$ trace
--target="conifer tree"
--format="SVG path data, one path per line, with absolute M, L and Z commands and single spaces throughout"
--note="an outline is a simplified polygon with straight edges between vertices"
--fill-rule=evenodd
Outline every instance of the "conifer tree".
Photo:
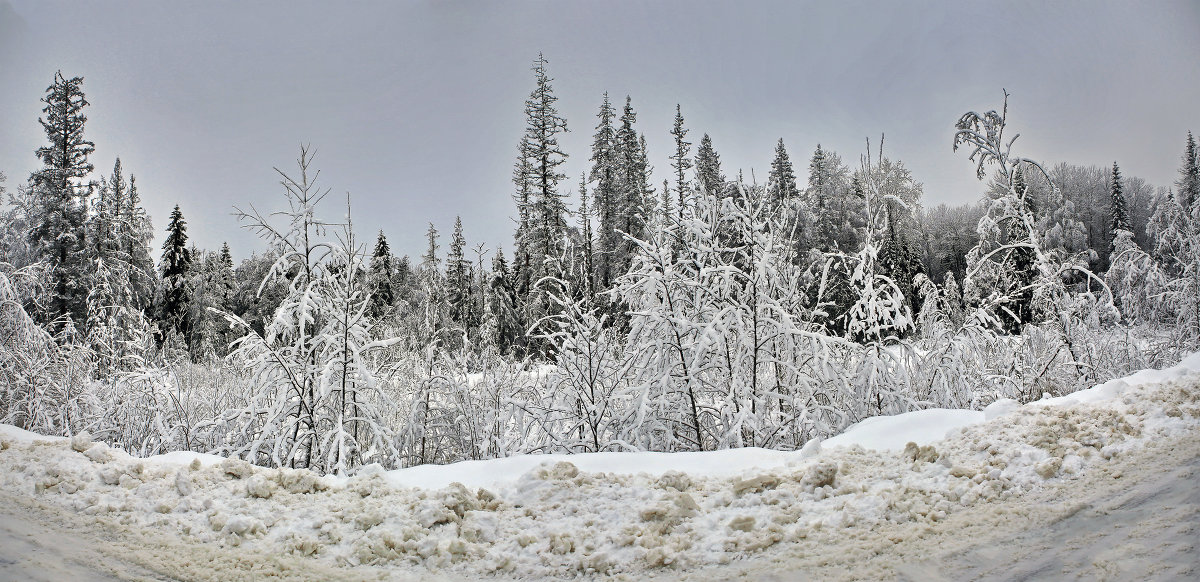
M 697 151 L 695 163 L 698 185 L 711 196 L 722 196 L 724 191 L 725 177 L 721 172 L 719 156 L 713 147 L 711 138 L 706 133 L 702 139 Z
M 369 269 L 369 294 L 368 313 L 375 318 L 381 318 L 389 312 L 395 300 L 392 285 L 394 275 L 393 260 L 387 240 L 381 229 L 378 234 Z
M 151 255 L 151 242 L 153 238 L 153 227 L 149 216 L 141 203 L 135 176 L 131 174 L 129 178 L 129 185 L 124 198 L 124 203 L 118 208 L 117 235 L 121 254 L 129 264 L 131 291 L 134 305 L 149 315 L 153 307 L 155 289 L 157 285 L 155 265 Z
M 1177 183 L 1180 203 L 1185 210 L 1190 210 L 1200 198 L 1200 155 L 1193 134 L 1188 131 L 1185 152 L 1183 159 L 1183 165 L 1180 170 L 1181 177 Z
M 556 100 L 546 68 L 547 60 L 540 53 L 532 68 L 536 84 L 525 104 L 527 123 L 525 134 L 521 141 L 515 176 L 518 187 L 519 209 L 525 224 L 518 232 L 517 239 L 520 266 L 526 271 L 520 276 L 533 283 L 545 275 L 547 260 L 561 257 L 566 231 L 566 208 L 557 185 L 566 176 L 557 169 L 567 157 L 557 142 L 557 135 L 568 130 L 566 120 L 560 116 L 554 104 Z
M 81 182 L 94 168 L 87 158 L 94 150 L 94 143 L 83 138 L 86 119 L 83 110 L 88 104 L 81 88 L 83 77 L 66 79 L 59 70 L 43 98 L 45 118 L 39 118 L 50 144 L 39 148 L 35 153 L 44 166 L 31 176 L 35 199 L 28 238 L 38 257 L 52 269 L 49 297 L 44 303 L 44 322 L 66 316 L 81 324 L 84 317 L 88 267 L 83 249 L 85 242 L 86 201 L 91 193 L 91 186 Z
M 617 229 L 619 210 L 619 174 L 616 153 L 616 134 L 612 122 L 615 114 L 606 91 L 600 110 L 597 115 L 599 121 L 593 138 L 590 177 L 595 184 L 592 192 L 593 210 L 597 217 L 595 260 L 596 283 L 600 288 L 607 289 L 619 274 L 612 266 L 619 240 Z
M 440 268 L 440 260 L 437 254 L 439 248 L 437 229 L 430 222 L 426 233 L 427 243 L 427 250 L 418 269 L 418 277 L 422 298 L 419 330 L 423 344 L 445 348 L 450 338 L 449 329 L 449 307 L 447 303 L 446 284 Z
M 797 197 L 799 193 L 793 168 L 782 138 L 780 138 L 775 149 L 775 157 L 772 162 L 768 180 L 767 190 L 771 203 L 777 208 L 786 201 Z
M 675 171 L 677 199 L 678 203 L 677 207 L 681 213 L 685 205 L 688 181 L 685 173 L 694 165 L 689 156 L 691 143 L 684 139 L 689 130 L 684 128 L 684 120 L 678 103 L 672 131 L 670 132 L 675 141 L 675 150 L 671 157 L 671 168 Z M 666 198 L 664 196 L 664 209 L 668 207 Z
M 524 324 L 518 309 L 516 291 L 509 268 L 502 249 L 498 249 L 493 258 L 491 275 L 488 287 L 488 299 L 487 306 L 491 323 L 492 341 L 501 354 L 512 354 L 519 357 L 524 356 Z
M 456 217 L 455 225 L 447 258 L 446 274 L 447 297 L 450 319 L 468 333 L 478 327 L 477 315 L 473 301 L 471 264 L 465 256 L 466 243 L 462 225 L 461 217 Z
M 623 194 L 619 211 L 620 215 L 619 228 L 624 234 L 638 238 L 643 237 L 647 180 L 647 164 L 638 134 L 634 128 L 636 114 L 631 103 L 631 98 L 627 96 L 621 119 L 621 125 L 616 134 L 617 155 L 621 166 L 620 170 Z M 622 236 L 619 251 L 618 272 L 622 272 L 626 269 L 632 250 L 631 244 Z
M 594 303 L 597 291 L 595 281 L 595 264 L 592 220 L 593 209 L 589 204 L 589 199 L 587 187 L 588 182 L 586 173 L 582 173 L 579 187 L 581 200 L 579 211 L 581 245 L 580 276 L 581 280 L 580 285 L 584 293 L 587 304 L 590 305 Z
M 191 327 L 187 314 L 190 297 L 188 278 L 192 260 L 191 253 L 187 246 L 186 222 L 178 205 L 176 205 L 170 216 L 167 228 L 167 237 L 163 244 L 163 253 L 160 263 L 163 290 L 158 310 L 158 320 L 164 337 L 171 332 L 176 332 L 189 342 Z
M 1110 256 L 1116 242 L 1118 231 L 1132 231 L 1130 224 L 1123 188 L 1122 179 L 1117 162 L 1114 161 L 1111 174 L 1111 203 L 1110 210 L 1112 218 L 1110 232 L 1111 237 L 1110 248 Z

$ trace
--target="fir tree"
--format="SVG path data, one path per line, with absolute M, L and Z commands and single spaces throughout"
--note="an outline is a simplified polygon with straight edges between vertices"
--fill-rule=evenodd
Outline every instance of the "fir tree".
M 698 185 L 705 192 L 712 196 L 722 196 L 724 191 L 725 177 L 721 172 L 719 156 L 713 147 L 711 138 L 706 133 L 702 139 L 697 151 L 695 163 Z
M 158 310 L 158 320 L 164 337 L 171 332 L 176 332 L 187 341 L 190 337 L 191 323 L 186 316 L 190 299 L 188 280 L 192 259 L 191 253 L 187 246 L 186 222 L 178 205 L 176 205 L 170 216 L 167 228 L 167 237 L 163 244 L 163 254 L 160 261 L 161 274 L 163 289 Z
M 368 313 L 373 317 L 378 319 L 387 314 L 391 309 L 395 299 L 392 286 L 392 282 L 394 275 L 393 260 L 388 243 L 382 229 L 378 234 L 369 269 L 369 292 Z
M 691 145 L 685 138 L 689 130 L 684 128 L 684 121 L 679 103 L 677 105 L 676 114 L 671 132 L 675 143 L 675 149 L 671 159 L 671 168 L 675 171 L 677 199 L 678 203 L 677 207 L 681 213 L 685 206 L 688 181 L 685 176 L 686 171 L 694 165 L 689 157 Z M 668 206 L 666 197 L 664 197 L 664 209 Z
M 498 249 L 493 258 L 491 276 L 488 286 L 488 298 L 487 305 L 492 333 L 491 340 L 501 354 L 512 354 L 520 357 L 524 355 L 524 325 L 517 307 L 517 294 L 507 262 L 502 249 Z
M 446 273 L 447 299 L 450 311 L 450 318 L 466 332 L 474 330 L 478 325 L 471 287 L 472 278 L 470 261 L 466 259 L 465 254 L 466 243 L 462 225 L 461 217 L 456 217 L 455 225 L 447 258 Z
M 1181 176 L 1177 184 L 1180 203 L 1185 210 L 1190 210 L 1200 198 L 1200 155 L 1193 134 L 1188 131 L 1185 152 L 1183 159 L 1183 165 L 1180 171 Z
M 35 152 L 44 165 L 30 177 L 35 193 L 35 204 L 28 237 L 39 259 L 51 267 L 51 283 L 47 300 L 43 303 L 45 322 L 66 316 L 81 324 L 84 317 L 88 267 L 83 249 L 85 242 L 86 201 L 91 194 L 91 186 L 82 184 L 82 180 L 94 169 L 87 157 L 94 151 L 94 143 L 84 139 L 84 126 L 87 119 L 82 110 L 88 105 L 81 87 L 82 77 L 67 79 L 59 71 L 42 99 L 45 118 L 38 118 L 50 143 Z
M 583 291 L 587 304 L 592 305 L 595 300 L 597 291 L 595 281 L 595 264 L 592 219 L 593 208 L 589 206 L 589 199 L 587 187 L 587 175 L 583 172 L 579 186 L 581 201 L 579 211 L 581 246 L 581 261 L 580 286 Z
M 554 104 L 557 100 L 546 70 L 547 60 L 540 53 L 532 68 L 536 85 L 525 105 L 527 127 L 521 142 L 515 180 L 518 184 L 519 207 L 525 228 L 519 230 L 517 237 L 521 266 L 527 270 L 521 276 L 534 282 L 546 275 L 547 260 L 561 257 L 566 230 L 566 208 L 557 185 L 566 176 L 557 169 L 567 157 L 557 143 L 557 135 L 568 130 L 566 120 L 560 116 Z
M 1110 245 L 1110 255 L 1116 243 L 1118 231 L 1132 231 L 1130 224 L 1123 188 L 1122 178 L 1117 164 L 1114 160 L 1111 175 L 1111 223 L 1110 234 L 1112 238 Z
M 780 138 L 775 149 L 775 157 L 772 162 L 768 180 L 767 191 L 772 204 L 776 207 L 781 206 L 784 202 L 797 197 L 799 193 L 793 168 L 782 138 Z
M 608 94 L 605 92 L 598 116 L 599 121 L 593 138 L 590 176 L 595 185 L 593 189 L 593 211 L 597 216 L 597 237 L 595 255 L 595 269 L 597 284 L 600 288 L 607 289 L 619 273 L 613 267 L 613 261 L 620 238 L 617 232 L 619 211 L 619 167 L 616 154 L 616 133 L 612 123 L 615 113 L 611 105 Z

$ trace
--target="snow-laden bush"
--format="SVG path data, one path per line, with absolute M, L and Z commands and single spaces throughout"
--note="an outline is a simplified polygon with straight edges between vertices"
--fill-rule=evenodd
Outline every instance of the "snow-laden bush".
M 200 428 L 221 435 L 217 452 L 237 455 L 257 464 L 309 468 L 324 472 L 342 473 L 364 463 L 378 462 L 391 465 L 397 457 L 392 428 L 382 421 L 382 411 L 392 406 L 377 382 L 379 364 L 370 356 L 395 341 L 371 338 L 371 322 L 365 315 L 368 303 L 364 257 L 354 241 L 348 211 L 340 238 L 331 242 L 325 235 L 329 224 L 317 220 L 314 207 L 329 192 L 317 190 L 308 171 L 312 156 L 302 147 L 299 160 L 300 176 L 297 180 L 280 171 L 289 206 L 287 228 L 277 228 L 255 211 L 241 214 L 259 234 L 279 250 L 279 256 L 259 289 L 273 282 L 286 284 L 288 293 L 261 335 L 238 316 L 223 312 L 225 319 L 246 333 L 236 344 L 229 361 L 247 371 L 253 388 L 247 406 L 225 412 Z
M 36 323 L 26 310 L 26 305 L 34 305 L 41 291 L 45 270 L 40 263 L 17 269 L 5 263 L 0 263 L 0 422 L 48 435 L 69 435 L 91 428 L 99 402 L 94 393 L 91 380 L 93 373 L 92 354 L 78 339 L 72 326 L 66 324 L 56 337 Z

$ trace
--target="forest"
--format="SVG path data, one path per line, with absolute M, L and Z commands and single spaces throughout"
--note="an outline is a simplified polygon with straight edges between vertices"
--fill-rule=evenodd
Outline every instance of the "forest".
M 1181 161 L 1177 182 L 1163 187 L 1122 173 L 1117 160 L 1087 167 L 1021 157 L 1021 142 L 1007 130 L 1009 94 L 997 88 L 997 102 L 947 119 L 946 145 L 975 170 L 987 194 L 974 205 L 924 207 L 922 183 L 879 140 L 868 139 L 855 160 L 813 143 L 804 180 L 780 138 L 765 181 L 725 170 L 712 138 L 687 126 L 680 103 L 672 128 L 640 128 L 632 99 L 601 96 L 596 118 L 571 123 L 595 128 L 590 152 L 564 152 L 557 142 L 568 122 L 558 113 L 548 60 L 537 57 L 512 172 L 515 233 L 509 249 L 471 246 L 459 221 L 446 238 L 430 223 L 421 257 L 394 256 L 384 233 L 355 233 L 351 201 L 321 181 L 314 147 L 301 146 L 294 167 L 276 169 L 281 195 L 272 209 L 237 208 L 237 218 L 264 243 L 236 266 L 230 250 L 190 246 L 182 207 L 167 216 L 161 253 L 150 246 L 155 233 L 132 172 L 117 160 L 109 175 L 95 178 L 83 78 L 56 73 L 41 102 L 46 142 L 28 145 L 43 165 L 24 180 L 0 178 L 0 422 L 47 435 L 88 435 L 139 456 L 182 450 L 216 453 L 260 465 L 348 475 L 372 463 L 391 468 L 538 453 L 617 451 L 697 451 L 744 447 L 794 450 L 869 417 L 932 408 L 982 408 L 1003 397 L 1028 402 L 1069 393 L 1138 369 L 1172 364 L 1200 347 L 1200 157 L 1192 133 L 1180 127 Z M 586 174 L 567 177 L 560 168 L 569 155 L 590 161 Z M 647 153 L 650 146 L 670 150 L 670 167 L 656 172 Z M 674 138 L 649 143 L 645 133 Z

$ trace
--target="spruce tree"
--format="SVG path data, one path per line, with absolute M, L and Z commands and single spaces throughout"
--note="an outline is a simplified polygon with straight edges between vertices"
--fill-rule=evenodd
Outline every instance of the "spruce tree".
M 91 186 L 81 182 L 94 168 L 87 158 L 94 150 L 94 143 L 83 138 L 86 119 L 83 110 L 88 104 L 81 88 L 83 77 L 66 79 L 59 70 L 43 98 L 45 118 L 38 118 L 50 143 L 35 152 L 44 165 L 31 176 L 35 199 L 29 233 L 29 241 L 38 257 L 51 268 L 51 283 L 47 300 L 43 302 L 45 323 L 66 316 L 81 324 L 84 317 L 88 267 L 84 251 L 85 239 L 86 202 L 91 193 Z
M 377 237 L 377 241 L 373 251 L 369 272 L 370 284 L 370 298 L 368 304 L 368 314 L 377 319 L 382 317 L 390 311 L 395 299 L 392 287 L 392 282 L 394 275 L 393 260 L 389 245 L 382 230 L 380 230 Z
M 477 327 L 477 314 L 474 307 L 471 286 L 472 278 L 470 261 L 465 258 L 466 243 L 462 225 L 461 217 L 456 217 L 455 225 L 447 258 L 446 273 L 447 299 L 450 310 L 449 314 L 451 319 L 465 331 L 469 332 Z
M 1123 186 L 1122 179 L 1117 162 L 1114 161 L 1111 174 L 1111 200 L 1110 204 L 1111 220 L 1109 252 L 1110 256 L 1117 239 L 1118 231 L 1132 231 L 1130 224 L 1126 202 L 1123 192 Z
M 592 305 L 596 298 L 594 243 L 592 221 L 593 208 L 589 204 L 589 199 L 587 187 L 587 175 L 583 172 L 579 186 L 581 201 L 579 211 L 581 245 L 580 276 L 581 280 L 578 285 L 582 288 L 587 305 Z
M 488 304 L 489 318 L 492 322 L 491 330 L 494 335 L 490 339 L 501 354 L 512 354 L 521 358 L 524 354 L 524 324 L 518 309 L 518 298 L 510 270 L 502 249 L 498 249 L 493 258 L 491 276 L 488 287 Z
M 786 201 L 797 197 L 799 193 L 793 168 L 782 138 L 780 138 L 775 149 L 775 157 L 771 164 L 767 189 L 772 205 L 779 207 Z
M 621 178 L 621 198 L 619 202 L 619 218 L 617 226 L 622 233 L 639 239 L 644 237 L 644 218 L 646 209 L 647 175 L 647 163 L 639 137 L 634 127 L 636 115 L 631 103 L 631 98 L 627 96 L 620 121 L 621 125 L 616 134 L 616 154 L 620 167 L 619 171 Z M 623 236 L 619 239 L 614 267 L 618 273 L 624 273 L 628 266 L 633 250 L 632 243 Z
M 190 300 L 190 292 L 188 278 L 192 260 L 191 252 L 187 246 L 186 222 L 178 204 L 176 205 L 170 216 L 167 228 L 167 237 L 162 246 L 164 252 L 160 261 L 162 284 L 162 292 L 158 312 L 159 325 L 164 338 L 172 332 L 178 333 L 181 337 L 190 342 L 191 323 L 186 316 Z
M 678 103 L 673 127 L 671 131 L 675 144 L 675 150 L 671 157 L 671 167 L 674 171 L 676 180 L 677 207 L 681 213 L 685 207 L 688 181 L 685 173 L 694 165 L 689 156 L 692 144 L 684 139 L 689 130 L 684 128 L 684 120 Z M 663 199 L 664 210 L 667 206 L 667 198 Z
M 613 124 L 615 113 L 606 91 L 598 115 L 598 121 L 592 144 L 590 178 L 596 184 L 592 190 L 593 212 L 597 218 L 596 232 L 595 269 L 597 285 L 602 288 L 608 288 L 613 280 L 619 275 L 611 265 L 619 240 L 618 230 L 619 203 L 619 167 L 616 155 L 616 133 Z
M 540 53 L 532 68 L 535 78 L 535 87 L 525 103 L 527 126 L 520 146 L 515 179 L 518 184 L 518 196 L 525 225 L 523 232 L 518 232 L 517 243 L 521 250 L 519 261 L 526 272 L 521 276 L 533 282 L 547 275 L 558 275 L 545 272 L 546 259 L 560 259 L 566 232 L 566 207 L 557 185 L 566 176 L 557 169 L 564 163 L 567 156 L 559 147 L 557 135 L 568 130 L 566 120 L 560 116 L 554 104 L 557 100 L 546 70 L 547 60 Z
M 128 261 L 130 268 L 131 295 L 136 306 L 149 315 L 153 307 L 155 289 L 157 285 L 155 265 L 151 253 L 151 242 L 153 238 L 153 228 L 151 220 L 141 203 L 135 175 L 130 174 L 129 185 L 119 209 L 119 215 L 117 235 L 122 256 Z
M 1177 184 L 1180 202 L 1185 210 L 1191 210 L 1200 198 L 1200 155 L 1193 134 L 1188 131 L 1185 152 L 1183 159 L 1183 165 L 1180 171 L 1181 176 Z
M 719 197 L 723 195 L 725 180 L 725 176 L 721 173 L 720 160 L 719 156 L 714 149 L 709 134 L 704 134 L 697 151 L 695 163 L 698 184 L 700 188 L 710 196 Z

